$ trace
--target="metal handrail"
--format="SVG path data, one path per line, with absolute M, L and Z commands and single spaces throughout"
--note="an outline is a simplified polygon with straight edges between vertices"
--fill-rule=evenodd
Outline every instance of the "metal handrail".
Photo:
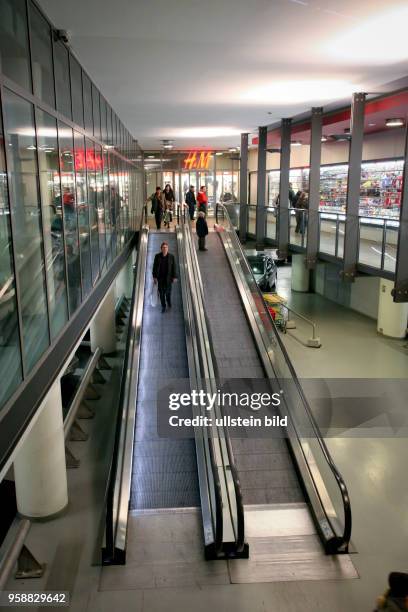
M 190 224 L 184 222 L 182 226 L 188 238 L 186 242 L 190 252 L 190 261 L 192 265 L 190 278 L 195 286 L 195 296 L 196 302 L 205 332 L 206 340 L 203 347 L 206 353 L 206 358 L 210 366 L 211 374 L 210 379 L 219 378 L 215 366 L 216 362 L 213 352 L 213 344 L 211 338 L 211 333 L 207 313 L 203 306 L 204 302 L 204 294 L 202 281 L 195 248 L 193 244 Z M 243 553 L 245 546 L 245 526 L 243 497 L 237 469 L 235 463 L 228 429 L 223 427 L 224 437 L 228 458 L 229 468 L 232 476 L 237 514 L 237 527 L 235 535 L 235 553 L 239 554 Z M 211 457 L 212 469 L 217 484 L 219 481 L 218 471 L 215 459 L 214 442 L 210 436 L 209 441 Z M 223 521 L 222 504 L 222 496 L 217 502 L 217 522 L 221 521 L 220 529 Z M 222 529 L 217 534 L 217 546 L 222 545 Z M 221 487 L 217 485 L 217 491 L 221 492 Z
M 14 567 L 17 562 L 25 541 L 27 535 L 31 526 L 30 520 L 24 518 L 16 517 L 12 524 L 0 549 L 0 593 L 4 590 L 9 577 Z
M 308 468 L 328 524 L 330 525 L 333 532 L 336 536 L 336 540 L 333 544 L 333 548 L 338 552 L 342 547 L 347 552 L 351 536 L 352 520 L 350 499 L 345 481 L 337 468 L 323 439 L 319 428 L 310 408 L 308 401 L 300 384 L 293 366 L 290 360 L 285 347 L 278 333 L 272 317 L 266 304 L 261 291 L 257 284 L 252 271 L 247 261 L 238 238 L 229 217 L 228 211 L 224 206 L 220 204 L 222 208 L 230 227 L 230 235 L 234 237 L 235 247 L 247 265 L 247 269 L 251 275 L 259 297 L 264 306 L 264 310 L 268 317 L 275 335 L 275 339 L 284 357 L 287 366 L 294 382 L 307 416 L 312 427 L 313 433 L 318 442 L 319 446 L 326 461 L 337 483 L 343 503 L 344 521 L 343 535 L 337 536 L 336 531 L 326 512 L 315 482 L 310 470 L 307 458 L 305 457 Z M 300 445 L 299 435 L 295 427 L 295 432 Z M 326 534 L 322 533 L 324 538 Z
M 289 312 L 292 312 L 294 315 L 303 320 L 312 327 L 312 337 L 314 340 L 318 338 L 316 331 L 317 329 L 317 325 L 315 322 L 301 314 L 296 311 L 292 308 L 283 303 L 279 305 L 284 308 Z M 289 321 L 289 316 L 288 319 Z
M 67 414 L 64 420 L 64 436 L 66 440 L 70 430 L 75 420 L 79 408 L 91 377 L 95 369 L 102 354 L 102 348 L 97 347 L 88 364 L 77 391 L 71 404 Z

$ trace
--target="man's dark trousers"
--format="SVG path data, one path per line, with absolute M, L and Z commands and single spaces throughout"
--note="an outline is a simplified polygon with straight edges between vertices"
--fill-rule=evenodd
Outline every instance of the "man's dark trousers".
M 158 289 L 160 297 L 161 304 L 164 309 L 166 306 L 166 302 L 169 307 L 171 307 L 171 297 L 172 283 L 168 284 L 167 283 L 166 281 L 160 280 L 158 282 Z

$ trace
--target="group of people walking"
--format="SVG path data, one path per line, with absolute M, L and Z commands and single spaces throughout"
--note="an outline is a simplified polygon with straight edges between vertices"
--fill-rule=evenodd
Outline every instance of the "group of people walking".
M 304 190 L 299 190 L 295 193 L 292 183 L 289 183 L 289 204 L 291 208 L 295 209 L 295 216 L 296 222 L 295 233 L 299 233 L 304 234 L 306 230 L 307 224 L 307 216 L 305 212 L 309 207 L 308 195 Z M 275 202 L 276 207 L 279 207 L 280 203 L 280 195 L 278 195 Z
M 196 210 L 198 213 L 196 224 L 196 231 L 198 238 L 199 251 L 206 251 L 205 239 L 208 234 L 208 227 L 206 219 L 208 204 L 208 198 L 205 186 L 201 186 L 196 197 L 194 185 L 191 185 L 185 196 L 185 202 L 188 208 L 190 220 L 194 222 Z M 175 199 L 173 190 L 170 184 L 166 184 L 163 190 L 157 185 L 155 193 L 150 196 L 149 201 L 151 201 L 151 212 L 155 217 L 156 228 L 159 230 L 163 222 L 165 228 L 169 229 L 172 221 L 172 216 L 174 211 Z
M 157 185 L 155 193 L 151 195 L 149 199 L 151 202 L 151 213 L 154 214 L 157 229 L 161 229 L 161 224 L 163 223 L 165 228 L 170 228 L 170 224 L 172 221 L 172 216 L 174 209 L 175 198 L 173 190 L 170 184 L 166 184 L 163 190 Z

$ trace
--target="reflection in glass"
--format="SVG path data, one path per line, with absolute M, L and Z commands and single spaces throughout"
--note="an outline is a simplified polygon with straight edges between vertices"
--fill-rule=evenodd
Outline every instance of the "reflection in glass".
M 114 259 L 116 257 L 117 249 L 117 245 L 119 237 L 118 235 L 119 231 L 119 222 L 118 218 L 120 207 L 120 198 L 118 184 L 117 180 L 116 159 L 115 155 L 109 155 L 109 171 L 110 193 L 110 208 L 112 240 L 112 254 Z
M 87 296 L 92 288 L 91 267 L 90 232 L 89 219 L 89 210 L 87 190 L 86 176 L 85 138 L 80 133 L 74 132 L 75 152 L 75 159 L 76 193 L 78 213 L 80 244 L 82 283 L 83 298 Z
M 17 314 L 15 282 L 12 255 L 9 200 L 8 196 L 7 177 L 5 167 L 1 114 L 0 116 L 0 249 L 0 381 L 0 408 L 4 404 L 22 380 L 21 359 L 19 341 L 18 318 Z
M 30 3 L 29 8 L 31 31 L 32 65 L 34 92 L 38 97 L 51 106 L 55 108 L 54 76 L 53 73 L 52 48 L 51 29 L 46 19 L 42 16 L 34 5 Z
M 65 324 L 68 318 L 67 296 L 65 276 L 65 261 L 61 191 L 56 119 L 44 112 L 37 109 L 37 138 L 39 167 L 44 241 L 44 248 L 47 272 L 48 297 L 51 338 L 55 337 Z
M 103 151 L 103 188 L 104 198 L 105 220 L 106 253 L 107 262 L 108 266 L 112 260 L 111 230 L 111 210 L 110 205 L 111 201 L 110 198 L 109 175 L 109 166 L 108 153 L 105 151 Z
M 94 146 L 92 141 L 88 140 L 86 142 L 86 155 L 87 177 L 88 196 L 89 214 L 91 234 L 91 253 L 92 275 L 92 282 L 95 283 L 99 275 L 99 249 L 98 226 L 97 195 L 96 197 L 96 184 L 95 167 L 96 163 Z
M 33 111 L 32 105 L 9 91 L 5 90 L 4 99 L 6 140 L 8 152 L 9 172 L 12 198 L 13 240 L 16 256 L 16 266 L 20 293 L 19 297 L 23 328 L 23 340 L 25 364 L 29 372 L 49 345 L 49 338 L 41 226 L 41 220 L 37 176 L 36 144 Z
M 84 126 L 83 98 L 82 91 L 82 71 L 80 66 L 76 59 L 70 54 L 70 67 L 71 83 L 72 103 L 73 121 L 83 128 Z
M 27 29 L 26 8 L 26 4 L 25 0 L 0 0 L 0 54 L 2 71 L 6 76 L 14 81 L 27 90 L 31 91 L 31 80 L 29 60 L 28 33 Z
M 92 87 L 91 82 L 88 76 L 83 72 L 82 75 L 83 91 L 84 113 L 84 118 L 85 128 L 92 136 L 93 132 L 93 123 L 92 100 Z
M 62 191 L 62 203 L 64 226 L 64 231 L 67 265 L 68 288 L 69 304 L 69 312 L 71 316 L 79 306 L 81 301 L 81 274 L 79 240 L 77 212 L 77 204 L 75 194 L 75 181 L 74 166 L 73 143 L 73 134 L 72 129 L 63 123 L 59 123 L 60 167 Z
M 55 75 L 55 81 L 57 101 L 57 110 L 70 119 L 72 118 L 71 109 L 71 93 L 69 77 L 69 54 L 67 49 L 62 43 L 58 42 L 54 47 Z
M 98 221 L 99 246 L 100 252 L 100 267 L 102 273 L 106 268 L 106 229 L 105 222 L 104 199 L 104 190 L 103 167 L 102 147 L 95 145 L 95 168 L 96 190 L 97 217 Z
M 94 131 L 94 135 L 97 139 L 101 140 L 101 128 L 100 113 L 99 96 L 99 92 L 97 88 L 92 84 L 92 97 L 93 111 Z

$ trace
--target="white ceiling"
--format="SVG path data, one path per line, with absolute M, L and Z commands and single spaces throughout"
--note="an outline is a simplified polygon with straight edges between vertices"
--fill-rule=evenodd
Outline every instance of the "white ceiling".
M 65 0 L 40 0 L 40 4 L 56 27 L 69 30 L 72 35 L 72 49 L 127 127 L 144 148 L 158 148 L 161 139 L 174 138 L 176 147 L 222 147 L 238 145 L 240 131 L 254 132 L 258 125 L 265 125 L 284 117 L 293 116 L 315 105 L 322 105 L 349 97 L 353 91 L 375 91 L 380 84 L 408 75 L 408 48 L 405 29 L 408 18 L 408 3 L 388 0 L 259 0 Z

